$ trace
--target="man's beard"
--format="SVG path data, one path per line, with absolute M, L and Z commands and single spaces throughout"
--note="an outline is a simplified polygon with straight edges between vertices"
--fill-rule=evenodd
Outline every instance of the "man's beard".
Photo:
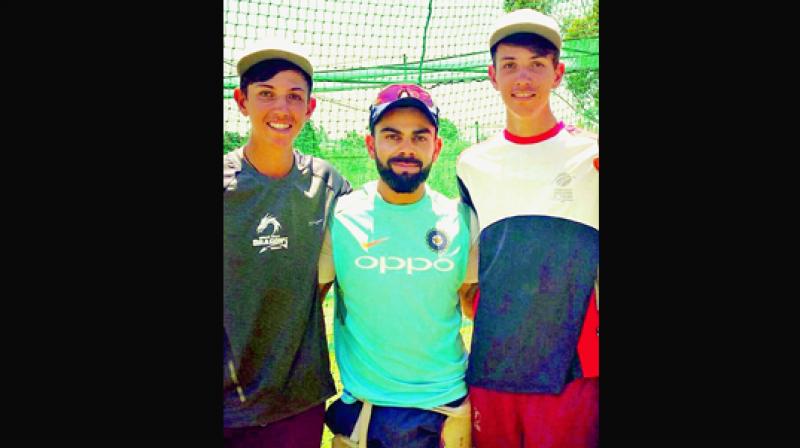
M 397 157 L 387 160 L 387 165 L 383 165 L 376 155 L 375 160 L 377 169 L 382 180 L 394 191 L 398 193 L 410 193 L 415 191 L 428 177 L 432 164 L 424 168 L 419 160 L 408 158 Z M 414 174 L 405 173 L 397 174 L 392 170 L 391 165 L 394 162 L 417 163 L 420 167 L 420 171 Z

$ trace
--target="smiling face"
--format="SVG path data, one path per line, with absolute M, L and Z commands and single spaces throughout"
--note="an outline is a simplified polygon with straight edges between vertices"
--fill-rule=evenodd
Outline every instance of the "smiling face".
M 375 135 L 367 135 L 366 142 L 370 157 L 375 160 L 381 179 L 380 183 L 384 184 L 390 188 L 392 192 L 405 194 L 422 192 L 421 188 L 429 173 L 433 162 L 437 159 L 442 146 L 442 140 L 436 134 L 436 129 L 421 111 L 412 107 L 400 107 L 385 113 L 375 125 Z
M 245 94 L 238 87 L 234 92 L 235 99 L 242 114 L 249 117 L 251 122 L 251 130 L 250 137 L 252 141 L 271 147 L 291 148 L 293 142 L 312 113 L 317 102 L 310 94 L 308 84 L 300 72 L 293 70 L 282 70 L 269 79 L 250 83 Z
M 559 85 L 564 75 L 564 63 L 558 63 L 554 66 L 552 55 L 539 55 L 527 47 L 502 43 L 496 48 L 495 59 L 495 64 L 489 66 L 489 77 L 494 88 L 500 93 L 510 119 L 534 119 L 550 113 L 549 103 L 550 91 Z

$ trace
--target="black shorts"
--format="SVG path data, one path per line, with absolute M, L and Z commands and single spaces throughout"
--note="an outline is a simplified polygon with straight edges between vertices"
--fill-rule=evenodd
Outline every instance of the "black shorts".
M 447 416 L 437 412 L 415 408 L 391 407 L 373 405 L 367 436 L 367 448 L 439 448 L 442 427 Z M 350 404 L 346 404 L 339 398 L 328 407 L 325 417 L 325 422 L 333 434 L 341 434 L 348 438 L 352 432 L 363 405 L 360 401 Z M 445 405 L 453 407 L 457 407 L 465 400 L 466 396 Z

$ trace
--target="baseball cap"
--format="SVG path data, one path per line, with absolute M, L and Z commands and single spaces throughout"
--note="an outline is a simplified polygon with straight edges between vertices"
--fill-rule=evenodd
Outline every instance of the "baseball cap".
M 413 107 L 421 111 L 435 127 L 438 131 L 438 121 L 439 109 L 434 104 L 430 94 L 421 87 L 413 84 L 393 84 L 384 88 L 379 92 L 375 101 L 370 107 L 370 118 L 369 123 L 370 131 L 374 133 L 374 126 L 381 118 L 387 112 L 398 107 Z
M 299 45 L 277 36 L 270 36 L 258 40 L 248 46 L 237 56 L 237 73 L 240 76 L 257 63 L 270 59 L 283 59 L 293 63 L 302 69 L 309 77 L 313 77 L 313 68 L 311 63 L 304 48 Z
M 499 41 L 512 34 L 519 33 L 534 33 L 543 37 L 552 43 L 560 50 L 562 45 L 562 40 L 559 26 L 553 18 L 532 9 L 518 9 L 499 18 L 496 22 L 489 39 L 489 48 L 493 46 Z

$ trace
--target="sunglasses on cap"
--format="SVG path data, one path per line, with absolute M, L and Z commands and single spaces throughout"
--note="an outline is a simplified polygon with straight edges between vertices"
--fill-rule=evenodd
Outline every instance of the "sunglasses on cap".
M 412 97 L 421 101 L 427 106 L 431 108 L 435 107 L 431 97 L 428 93 L 418 85 L 410 84 L 395 84 L 386 87 L 380 91 L 374 104 L 376 106 L 386 103 L 389 103 L 405 97 Z
M 417 108 L 425 114 L 438 130 L 438 121 L 439 109 L 434 104 L 430 94 L 421 87 L 414 84 L 394 84 L 384 88 L 379 92 L 375 101 L 370 107 L 370 130 L 374 132 L 374 126 L 383 114 L 391 108 L 404 106 Z

